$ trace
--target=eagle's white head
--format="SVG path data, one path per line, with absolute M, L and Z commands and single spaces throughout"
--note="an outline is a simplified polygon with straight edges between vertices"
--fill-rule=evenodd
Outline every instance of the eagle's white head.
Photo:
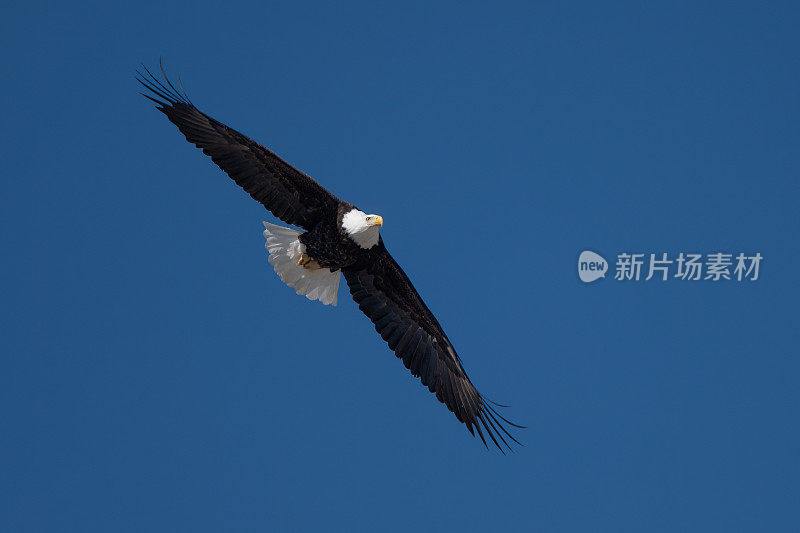
M 378 244 L 379 237 L 379 229 L 383 224 L 383 220 L 381 216 L 372 214 L 369 215 L 357 209 L 353 209 L 343 216 L 342 227 L 347 235 L 362 248 L 368 249 Z

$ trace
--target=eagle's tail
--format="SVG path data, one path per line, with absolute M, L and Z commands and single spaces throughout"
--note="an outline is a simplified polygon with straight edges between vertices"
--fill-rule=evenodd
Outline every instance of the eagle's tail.
M 284 283 L 295 289 L 296 293 L 304 295 L 311 300 L 318 300 L 325 305 L 336 305 L 341 271 L 337 270 L 332 273 L 330 269 L 321 267 L 309 268 L 300 265 L 306 246 L 299 242 L 298 236 L 303 232 L 263 222 L 266 229 L 263 234 L 266 239 L 266 247 L 269 253 L 269 262 Z

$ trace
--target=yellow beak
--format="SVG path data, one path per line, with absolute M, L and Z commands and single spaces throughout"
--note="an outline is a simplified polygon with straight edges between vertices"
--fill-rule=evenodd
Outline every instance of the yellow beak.
M 378 226 L 382 226 L 383 224 L 383 220 L 382 216 L 375 216 L 369 223 L 369 225 L 373 226 L 377 225 Z

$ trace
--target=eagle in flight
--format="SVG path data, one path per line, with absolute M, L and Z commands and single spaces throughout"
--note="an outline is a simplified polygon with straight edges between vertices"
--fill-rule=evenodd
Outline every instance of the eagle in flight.
M 264 205 L 275 217 L 302 230 L 291 229 L 264 222 L 268 260 L 282 281 L 310 300 L 318 300 L 325 305 L 336 305 L 340 276 L 344 276 L 352 296 L 362 312 L 372 321 L 378 333 L 404 365 L 462 422 L 474 437 L 476 430 L 485 446 L 484 432 L 502 452 L 501 443 L 511 450 L 506 438 L 519 444 L 502 423 L 521 428 L 500 415 L 494 406 L 504 407 L 492 402 L 479 393 L 468 377 L 454 348 L 438 321 L 423 301 L 407 276 L 387 250 L 380 235 L 383 218 L 379 215 L 365 213 L 352 204 L 339 199 L 306 174 L 296 169 L 265 147 L 198 110 L 191 102 L 178 79 L 179 91 L 168 79 L 162 67 L 163 82 L 144 67 L 144 73 L 137 71 L 137 79 L 147 90 L 143 95 L 157 104 L 157 108 L 176 126 L 188 141 L 200 149 L 254 199 Z

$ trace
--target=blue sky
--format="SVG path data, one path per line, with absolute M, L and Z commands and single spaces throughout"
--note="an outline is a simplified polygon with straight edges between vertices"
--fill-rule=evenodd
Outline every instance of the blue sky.
M 503 530 L 515 531 L 797 531 L 800 489 L 797 305 L 800 44 L 797 31 L 799 10 L 792 3 L 541 3 L 344 3 L 141 3 L 7 6 L 0 27 L 5 60 L 2 158 L 0 348 L 0 524 L 5 531 Z M 261 221 L 275 219 L 240 190 L 137 93 L 133 70 L 161 56 L 202 110 L 266 145 L 341 197 L 385 218 L 384 240 L 448 333 L 476 386 L 527 428 L 517 433 L 526 446 L 508 457 L 484 449 L 396 360 L 343 290 L 336 310 L 306 300 L 281 284 L 265 260 Z M 613 261 L 617 253 L 758 252 L 765 256 L 757 282 L 579 282 L 575 260 L 587 248 Z

